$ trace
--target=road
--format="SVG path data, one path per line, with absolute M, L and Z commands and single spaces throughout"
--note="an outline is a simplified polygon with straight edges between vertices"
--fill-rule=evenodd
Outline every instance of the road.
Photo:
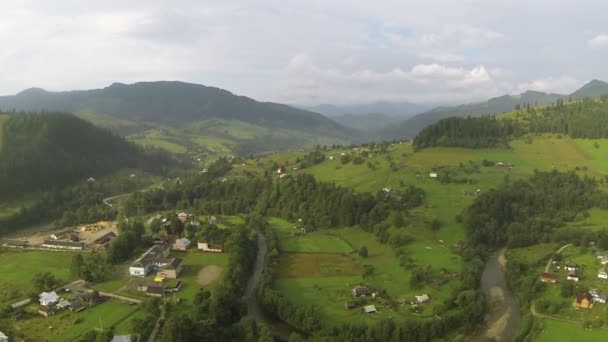
M 556 254 L 560 254 L 564 250 L 572 246 L 572 244 L 567 244 L 558 249 L 548 261 L 545 267 L 544 273 L 545 272 L 549 272 L 550 267 L 553 261 L 553 256 Z
M 159 305 L 160 310 L 160 314 L 158 319 L 153 329 L 153 330 L 148 339 L 148 342 L 154 342 L 158 333 L 160 326 L 162 322 L 165 318 L 165 308 L 162 304 L 160 307 Z

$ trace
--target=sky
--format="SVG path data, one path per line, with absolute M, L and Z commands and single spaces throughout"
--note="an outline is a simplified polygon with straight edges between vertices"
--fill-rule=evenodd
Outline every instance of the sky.
M 308 105 L 325 103 L 352 104 L 380 101 L 404 101 L 429 104 L 452 104 L 479 101 L 504 94 L 518 94 L 527 90 L 569 93 L 593 79 L 608 80 L 608 20 L 608 1 L 518 0 L 393 0 L 299 0 L 244 0 L 240 1 L 166 0 L 52 0 L 1 0 L 0 5 L 0 94 L 13 94 L 31 87 L 40 87 L 51 91 L 102 88 L 115 82 L 132 83 L 140 81 L 177 80 L 219 87 L 259 100 Z

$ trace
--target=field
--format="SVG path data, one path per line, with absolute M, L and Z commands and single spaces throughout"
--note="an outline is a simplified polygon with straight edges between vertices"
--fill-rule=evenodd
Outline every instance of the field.
M 605 341 L 608 334 L 608 330 L 604 329 L 585 329 L 578 323 L 562 322 L 551 320 L 542 320 L 543 328 L 539 335 L 534 337 L 534 341 L 539 342 L 577 342 L 600 341 Z
M 335 235 L 351 246 L 356 247 L 365 245 L 370 253 L 366 259 L 355 253 L 330 253 L 319 248 L 318 253 L 302 252 L 311 249 L 306 245 L 299 253 L 281 253 L 280 276 L 277 282 L 277 286 L 287 298 L 297 305 L 313 305 L 319 308 L 324 322 L 331 324 L 350 322 L 370 323 L 382 318 L 392 317 L 401 320 L 411 316 L 408 303 L 413 300 L 415 295 L 427 293 L 433 300 L 423 307 L 422 316 L 432 316 L 434 303 L 440 303 L 458 282 L 454 279 L 442 287 L 429 286 L 415 290 L 409 286 L 409 275 L 400 265 L 391 248 L 376 241 L 374 235 L 355 227 L 349 228 L 327 230 L 327 234 Z M 369 304 L 375 304 L 380 312 L 372 316 L 365 315 L 359 309 L 347 310 L 343 307 L 345 302 L 352 299 L 350 290 L 359 284 L 365 284 L 379 291 L 386 290 L 386 297 L 374 300 Z M 366 277 L 362 274 L 366 268 L 374 269 Z M 453 263 L 445 266 L 449 268 L 454 267 Z
M 15 321 L 11 319 L 0 321 L 3 326 L 11 326 L 13 330 L 25 335 L 28 340 L 35 341 L 71 341 L 75 340 L 89 331 L 102 327 L 105 329 L 115 327 L 115 334 L 123 334 L 134 333 L 131 329 L 130 325 L 139 310 L 139 306 L 132 306 L 124 304 L 117 300 L 112 299 L 91 308 L 89 307 L 78 313 L 73 313 L 68 310 L 64 310 L 51 317 L 44 317 L 36 314 L 37 306 L 33 305 L 27 307 L 26 310 L 33 313 L 34 317 Z
M 46 272 L 50 272 L 56 277 L 64 283 L 74 280 L 70 273 L 70 266 L 73 254 L 69 252 L 22 251 L 17 251 L 5 249 L 0 249 L 0 271 L 3 276 L 0 281 L 0 304 L 8 304 L 26 298 L 32 290 L 32 286 L 31 282 L 35 273 Z
M 279 218 L 271 218 L 269 221 L 277 233 L 279 240 L 279 248 L 281 252 L 321 253 L 349 253 L 355 251 L 350 245 L 340 237 L 333 233 L 323 229 L 318 230 L 314 232 L 306 234 L 302 234 L 298 230 L 293 228 L 294 224 Z
M 0 151 L 2 151 L 3 137 L 4 129 L 3 127 L 5 122 L 8 120 L 9 116 L 7 115 L 0 115 Z

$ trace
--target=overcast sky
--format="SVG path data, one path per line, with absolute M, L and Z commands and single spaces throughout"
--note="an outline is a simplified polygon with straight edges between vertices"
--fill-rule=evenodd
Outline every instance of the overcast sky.
M 62 0 L 19 1 L 1 0 L 0 5 L 0 94 L 12 94 L 33 86 L 54 90 L 101 88 L 115 82 L 129 83 L 154 80 L 179 80 L 220 87 L 255 99 L 299 104 L 372 102 L 379 100 L 427 103 L 455 103 L 475 101 L 506 93 L 520 93 L 529 89 L 567 94 L 593 78 L 608 80 L 608 1 L 586 0 L 569 1 L 555 0 L 397 0 L 253 1 L 106 0 L 100 1 Z

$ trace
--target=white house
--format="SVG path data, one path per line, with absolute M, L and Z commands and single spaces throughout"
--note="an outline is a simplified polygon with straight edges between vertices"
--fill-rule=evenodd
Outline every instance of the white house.
M 435 172 L 431 172 L 430 174 L 429 172 L 429 177 L 432 178 L 437 178 L 438 176 L 439 175 Z
M 416 296 L 415 297 L 418 303 L 424 303 L 428 301 L 429 301 L 430 297 L 426 294 L 422 294 L 424 295 Z
M 56 304 L 59 300 L 59 298 L 55 291 L 51 291 L 53 292 L 42 292 L 39 296 L 39 301 L 42 306 L 47 306 Z
M 7 335 L 0 331 L 0 342 L 7 342 L 9 341 L 9 337 Z
M 375 313 L 377 310 L 375 306 L 376 305 L 367 305 L 369 306 L 365 306 L 364 309 L 365 313 L 372 314 L 370 313 Z
M 574 273 L 570 273 L 567 277 L 567 280 L 576 281 L 574 282 L 579 282 L 580 280 L 580 278 L 578 274 Z
M 130 265 L 129 270 L 130 275 L 133 276 L 143 277 L 154 270 L 164 266 L 167 264 L 166 258 L 169 256 L 170 250 L 164 246 L 160 245 L 155 245 L 149 249 Z
M 597 276 L 598 278 L 603 279 L 608 279 L 608 272 L 605 272 L 607 271 L 603 269 L 599 271 L 598 270 Z
M 190 246 L 191 242 L 191 241 L 186 238 L 181 238 L 176 240 L 173 246 L 173 249 L 176 250 L 184 251 Z
M 217 252 L 215 253 L 223 252 L 223 246 L 221 245 L 205 242 L 198 242 L 198 250 L 205 252 Z

